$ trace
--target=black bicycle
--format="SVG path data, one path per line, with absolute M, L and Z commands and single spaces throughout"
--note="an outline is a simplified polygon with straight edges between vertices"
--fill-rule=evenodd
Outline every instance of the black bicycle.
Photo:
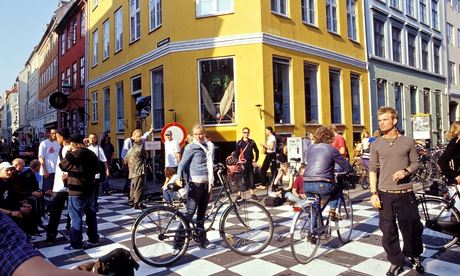
M 313 197 L 309 197 L 302 202 L 292 207 L 295 213 L 292 222 L 290 232 L 290 238 L 291 250 L 294 257 L 300 263 L 305 264 L 313 259 L 317 250 L 320 245 L 320 240 L 323 238 L 327 240 L 331 237 L 333 231 L 335 230 L 339 239 L 343 243 L 347 243 L 350 239 L 353 226 L 353 212 L 351 200 L 348 195 L 341 192 L 339 198 L 340 200 L 338 209 L 336 211 L 336 218 L 332 219 L 328 216 L 323 219 L 323 213 L 331 200 L 331 196 L 321 207 L 321 197 L 318 193 Z M 349 186 L 344 178 L 341 185 Z
M 244 200 L 236 202 L 232 199 L 229 186 L 224 175 L 226 168 L 223 164 L 217 164 L 217 180 L 221 183 L 221 187 L 210 210 L 204 219 L 205 227 L 204 232 L 211 230 L 218 214 L 220 214 L 219 231 L 220 235 L 225 243 L 232 251 L 242 255 L 251 255 L 259 253 L 266 248 L 272 239 L 274 228 L 272 217 L 264 206 L 257 202 L 250 200 Z M 155 205 L 142 213 L 135 221 L 132 228 L 132 245 L 137 256 L 147 264 L 158 267 L 170 265 L 180 259 L 185 253 L 191 240 L 198 241 L 202 230 L 198 229 L 196 220 L 188 221 L 181 208 L 165 205 Z M 175 240 L 185 240 L 178 253 L 173 251 L 173 244 Z M 220 210 L 224 205 L 228 205 L 221 214 Z

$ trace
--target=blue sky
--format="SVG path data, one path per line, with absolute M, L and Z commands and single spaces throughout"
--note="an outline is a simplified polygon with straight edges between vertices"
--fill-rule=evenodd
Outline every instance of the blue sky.
M 19 73 L 24 67 L 24 65 L 32 52 L 34 46 L 38 44 L 45 30 L 45 26 L 51 19 L 59 1 L 57 0 L 0 0 L 0 37 L 2 41 L 0 43 L 0 94 L 3 94 L 6 89 L 10 89 L 13 85 Z

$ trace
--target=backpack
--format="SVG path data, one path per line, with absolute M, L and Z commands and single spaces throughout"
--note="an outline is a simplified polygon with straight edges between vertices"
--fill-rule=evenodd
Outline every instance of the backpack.
M 275 196 L 277 197 L 266 197 L 264 201 L 264 205 L 267 207 L 275 207 L 283 205 L 284 203 L 283 199 L 281 197 Z

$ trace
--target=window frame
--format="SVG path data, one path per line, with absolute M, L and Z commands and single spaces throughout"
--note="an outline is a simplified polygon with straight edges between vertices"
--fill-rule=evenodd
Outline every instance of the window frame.
M 361 74 L 353 72 L 350 75 L 350 87 L 351 97 L 352 123 L 355 124 L 362 124 L 362 116 L 361 112 L 362 94 L 361 82 L 362 82 Z M 357 80 L 357 96 L 354 89 L 353 81 L 354 79 Z M 356 121 L 355 116 L 357 114 L 358 117 Z M 357 99 L 357 102 L 355 102 L 355 99 Z
M 115 83 L 116 91 L 116 116 L 117 120 L 116 127 L 116 131 L 117 133 L 122 132 L 124 132 L 125 128 L 124 117 L 124 88 L 123 81 L 122 81 Z M 120 122 L 121 119 L 121 124 Z
M 338 21 L 337 4 L 336 0 L 326 0 L 326 19 L 327 31 L 335 34 L 339 34 L 338 30 Z
M 139 74 L 134 76 L 130 78 L 131 90 L 131 95 L 133 96 L 137 95 L 141 95 L 142 93 L 142 76 L 143 75 Z M 134 81 L 138 81 L 136 80 L 139 79 L 140 89 L 138 90 L 133 90 L 134 86 Z
M 93 124 L 98 123 L 98 91 L 95 91 L 91 93 L 91 99 L 92 113 L 92 117 L 91 119 Z
M 358 31 L 357 24 L 358 24 L 356 12 L 356 0 L 347 0 L 347 22 L 348 38 L 354 41 L 358 41 Z M 350 29 L 350 25 L 352 26 Z M 350 33 L 351 30 L 351 35 Z
M 438 1 L 436 0 L 431 0 L 431 14 L 432 20 L 431 24 L 433 29 L 439 30 L 439 16 Z
M 102 104 L 103 110 L 103 131 L 105 132 L 110 131 L 111 118 L 110 117 L 110 86 L 107 86 L 103 88 L 103 106 Z
M 100 30 L 96 29 L 93 31 L 92 38 L 93 53 L 92 58 L 92 65 L 93 67 L 98 65 L 98 61 L 99 55 L 98 56 L 99 42 L 99 31 Z
M 273 82 L 274 116 L 274 123 L 279 125 L 284 124 L 288 124 L 288 125 L 293 123 L 292 113 L 292 97 L 291 93 L 292 87 L 291 73 L 292 67 L 292 61 L 290 58 L 275 56 L 272 59 L 273 75 L 272 73 Z M 283 90 L 281 93 L 282 103 L 279 109 L 281 112 L 279 120 L 277 120 L 276 115 L 277 117 L 275 105 L 277 103 L 276 96 L 277 98 L 275 83 L 278 78 L 276 78 L 275 66 L 279 66 L 283 71 L 281 71 L 281 81 L 287 81 L 287 91 Z M 288 104 L 284 103 L 286 101 L 285 97 L 287 97 Z M 282 84 L 283 89 L 286 86 Z
M 132 43 L 140 39 L 141 35 L 141 28 L 140 7 L 140 0 L 130 0 L 131 4 L 129 5 L 130 17 L 130 43 Z
M 419 0 L 419 21 L 422 23 L 427 24 L 427 9 L 426 0 Z
M 316 26 L 316 5 L 314 0 L 302 0 L 301 4 L 302 18 L 302 22 L 309 25 Z
M 374 17 L 373 20 L 373 30 L 374 42 L 373 40 L 374 55 L 379 57 L 384 58 L 386 57 L 385 38 L 385 22 L 381 20 L 378 18 Z M 382 25 L 380 29 L 382 31 L 378 33 L 376 29 L 376 23 L 377 22 Z M 377 46 L 381 46 L 381 49 L 377 50 Z M 379 41 L 381 43 L 376 43 Z
M 108 19 L 103 22 L 103 61 L 109 58 L 110 54 L 110 23 L 109 19 Z
M 417 67 L 417 35 L 411 32 L 408 32 L 407 35 L 407 41 L 408 57 L 407 61 L 409 66 L 413 67 Z M 411 35 L 414 39 L 413 40 L 413 44 L 412 44 L 410 39 Z M 411 57 L 413 57 L 413 64 L 411 64 Z M 413 51 L 410 50 L 413 49 Z
M 304 71 L 304 93 L 305 115 L 305 120 L 307 124 L 319 124 L 320 120 L 320 111 L 319 113 L 320 104 L 318 78 L 318 71 L 319 65 L 305 62 L 303 67 Z M 307 70 L 314 73 L 315 80 L 309 79 L 310 80 L 308 88 L 308 93 L 307 90 Z M 311 86 L 311 81 L 314 85 L 314 90 L 313 92 Z M 311 74 L 309 74 L 308 77 L 311 77 Z
M 81 56 L 79 62 L 80 60 L 80 86 L 84 86 L 85 84 L 85 56 Z
M 402 30 L 399 26 L 392 25 L 392 60 L 396 62 L 402 63 L 402 52 L 401 50 L 402 42 L 401 38 Z M 397 31 L 396 39 L 395 37 L 395 31 Z
M 162 25 L 162 0 L 149 0 L 149 31 L 151 32 L 161 27 Z
M 119 7 L 114 13 L 114 37 L 115 35 L 114 44 L 114 53 L 116 53 L 122 50 L 123 48 L 123 12 L 122 7 Z
M 154 130 L 160 130 L 164 127 L 165 123 L 165 118 L 164 114 L 165 110 L 164 99 L 164 74 L 163 67 L 161 66 L 150 71 L 151 81 L 151 96 L 152 106 L 153 110 L 151 111 L 153 116 L 153 121 L 152 123 Z M 156 84 L 156 74 L 160 74 L 161 79 L 159 91 L 155 91 L 157 87 Z M 157 103 L 158 98 L 161 100 Z M 159 96 L 155 93 L 159 92 Z
M 342 76 L 343 72 L 340 68 L 330 67 L 328 73 L 329 79 L 329 98 L 330 96 L 329 106 L 331 115 L 330 119 L 331 123 L 336 124 L 342 124 L 344 119 L 343 112 L 343 97 L 342 80 Z M 334 80 L 332 77 L 336 74 L 338 82 L 338 86 L 334 86 L 333 82 Z M 338 91 L 337 91 L 333 88 L 338 88 Z M 334 117 L 338 116 L 338 120 Z
M 195 9 L 195 17 L 198 18 L 208 17 L 213 16 L 217 16 L 227 14 L 234 13 L 234 0 L 224 0 L 226 1 L 230 4 L 230 8 L 226 9 L 222 8 L 222 10 L 220 10 L 219 5 L 219 0 L 208 0 L 212 6 L 213 10 L 207 13 L 202 11 L 201 7 L 203 7 L 201 5 L 204 0 L 196 0 Z

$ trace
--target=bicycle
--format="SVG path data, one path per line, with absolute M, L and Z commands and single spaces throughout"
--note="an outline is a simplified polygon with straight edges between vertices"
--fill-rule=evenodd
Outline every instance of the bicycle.
M 338 219 L 332 221 L 334 225 L 331 225 L 331 220 L 328 215 L 325 220 L 322 215 L 331 199 L 331 196 L 321 207 L 321 196 L 318 194 L 314 194 L 314 197 L 307 197 L 302 203 L 292 206 L 295 213 L 292 221 L 290 231 L 290 244 L 292 253 L 294 257 L 299 263 L 306 264 L 312 260 L 320 244 L 321 238 L 328 239 L 331 237 L 333 230 L 336 230 L 338 237 L 342 243 L 346 243 L 350 241 L 353 225 L 353 213 L 352 204 L 349 196 L 342 191 L 339 196 L 339 206 L 336 212 Z M 339 185 L 352 186 L 348 183 L 342 183 Z M 346 182 L 346 180 L 341 181 Z
M 447 192 L 444 198 L 427 195 L 423 193 L 416 193 L 420 217 L 424 227 L 422 238 L 422 241 L 426 248 L 435 249 L 439 249 L 448 248 L 457 242 L 460 237 L 460 213 L 454 205 L 456 200 L 460 200 L 460 194 L 458 185 L 455 185 L 455 192 L 451 197 Z
M 237 202 L 232 199 L 229 185 L 225 179 L 223 174 L 226 168 L 223 164 L 217 164 L 217 178 L 221 186 L 210 210 L 203 221 L 207 223 L 206 229 L 198 229 L 196 220 L 188 221 L 179 207 L 160 205 L 149 208 L 136 219 L 133 225 L 131 238 L 134 251 L 141 260 L 150 265 L 157 267 L 170 265 L 178 260 L 185 254 L 191 240 L 198 240 L 202 231 L 208 232 L 212 227 L 221 208 L 226 205 L 219 222 L 219 232 L 224 242 L 233 252 L 246 256 L 259 253 L 266 248 L 272 239 L 274 228 L 272 217 L 264 206 L 257 202 L 243 199 Z M 183 245 L 179 249 L 178 254 L 173 254 L 173 244 L 175 239 L 184 239 Z

